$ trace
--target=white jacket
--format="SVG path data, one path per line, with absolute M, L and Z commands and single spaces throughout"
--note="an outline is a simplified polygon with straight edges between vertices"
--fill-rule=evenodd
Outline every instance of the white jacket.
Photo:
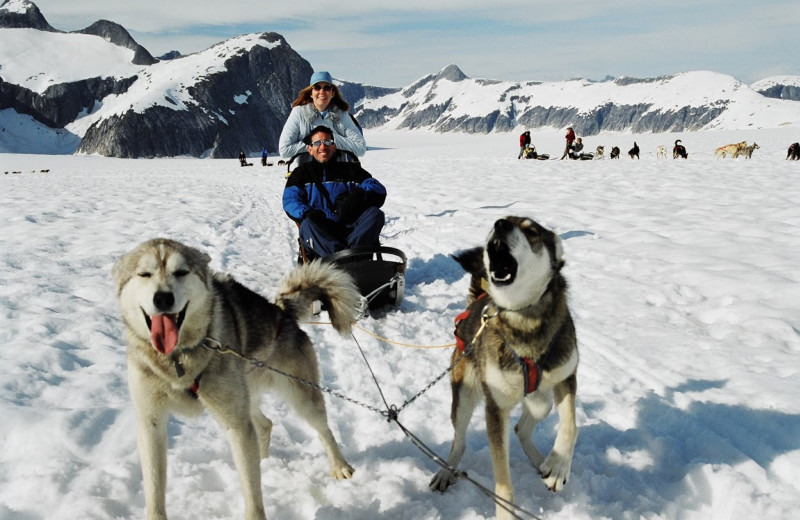
M 298 153 L 307 151 L 306 145 L 303 140 L 313 128 L 323 125 L 332 129 L 337 149 L 350 151 L 360 158 L 366 151 L 366 143 L 363 135 L 348 113 L 331 104 L 324 115 L 318 111 L 312 103 L 307 103 L 293 108 L 282 130 L 279 140 L 279 150 L 282 157 L 290 158 Z

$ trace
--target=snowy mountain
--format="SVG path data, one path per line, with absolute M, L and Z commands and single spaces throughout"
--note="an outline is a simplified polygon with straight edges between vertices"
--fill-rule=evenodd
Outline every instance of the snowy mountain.
M 82 153 L 121 157 L 203 156 L 232 157 L 245 150 L 276 149 L 279 134 L 297 91 L 304 87 L 313 71 L 309 63 L 290 48 L 282 36 L 274 33 L 252 34 L 230 39 L 202 52 L 158 62 L 119 25 L 102 20 L 81 31 L 66 33 L 40 29 L 48 25 L 34 4 L 26 0 L 8 0 L 0 6 L 0 144 L 0 151 Z M 44 141 L 29 143 L 25 136 L 45 136 Z M 69 150 L 68 143 L 80 145 Z
M 750 86 L 751 88 L 765 96 L 773 98 L 800 101 L 800 77 L 796 76 L 777 76 L 758 81 Z
M 385 126 L 398 129 L 428 128 L 440 132 L 488 133 L 512 131 L 519 127 L 531 128 L 572 126 L 580 135 L 594 135 L 604 131 L 655 132 L 677 132 L 690 130 L 776 127 L 787 124 L 800 125 L 800 103 L 768 99 L 733 77 L 713 72 L 697 71 L 650 79 L 621 78 L 599 82 L 582 79 L 559 82 L 532 82 L 518 83 L 469 78 L 453 64 L 436 74 L 424 77 L 409 87 L 363 102 L 357 115 L 364 126 L 370 128 Z
M 292 101 L 313 71 L 309 63 L 293 50 L 281 35 L 274 33 L 250 34 L 229 39 L 201 52 L 185 56 L 175 52 L 167 59 L 157 60 L 120 25 L 103 19 L 78 32 L 64 33 L 51 27 L 34 3 L 27 0 L 5 0 L 0 7 L 0 152 L 78 153 L 120 157 L 235 157 L 241 149 L 250 153 L 276 149 L 278 138 Z M 769 128 L 800 125 L 799 77 L 783 77 L 760 82 L 756 90 L 727 75 L 702 71 L 648 79 L 610 78 L 600 82 L 580 79 L 561 82 L 510 82 L 469 78 L 454 64 L 401 89 L 380 88 L 336 79 L 363 127 L 472 133 L 509 132 L 522 129 L 574 127 L 581 136 L 610 131 L 641 133 L 714 129 Z

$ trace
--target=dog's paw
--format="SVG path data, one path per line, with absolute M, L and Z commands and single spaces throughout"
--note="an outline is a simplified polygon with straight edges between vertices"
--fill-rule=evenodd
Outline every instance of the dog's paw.
M 442 469 L 434 475 L 429 484 L 429 486 L 433 491 L 444 492 L 455 482 L 456 478 L 452 472 L 446 469 Z
M 569 477 L 571 465 L 571 457 L 565 457 L 551 452 L 539 468 L 539 472 L 542 478 L 544 483 L 548 489 L 555 492 L 561 490 L 566 484 Z
M 333 467 L 331 472 L 332 476 L 338 480 L 347 480 L 351 478 L 356 471 L 347 463 L 343 461 L 343 464 Z

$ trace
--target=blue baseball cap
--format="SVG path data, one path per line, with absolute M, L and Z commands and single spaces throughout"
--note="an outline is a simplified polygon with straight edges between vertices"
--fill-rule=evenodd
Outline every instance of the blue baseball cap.
M 333 79 L 329 72 L 325 71 L 318 71 L 313 73 L 311 77 L 310 84 L 311 85 L 324 82 L 333 85 Z

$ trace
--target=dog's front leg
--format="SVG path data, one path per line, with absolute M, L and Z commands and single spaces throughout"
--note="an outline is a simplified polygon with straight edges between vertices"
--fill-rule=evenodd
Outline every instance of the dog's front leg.
M 575 444 L 577 439 L 577 431 L 575 411 L 576 385 L 576 375 L 574 374 L 556 385 L 553 389 L 559 418 L 559 426 L 555 442 L 552 450 L 540 467 L 540 472 L 546 486 L 553 491 L 557 491 L 563 488 L 569 477 Z
M 147 516 L 147 520 L 167 520 L 165 503 L 166 485 L 167 448 L 166 427 L 168 414 L 164 413 L 159 415 L 153 414 L 140 415 L 138 424 L 137 447 L 140 455 Z
M 245 504 L 245 519 L 250 520 L 266 520 L 261 488 L 260 457 L 256 432 L 252 423 L 248 418 L 239 424 L 228 428 L 228 434 L 234 460 L 240 478 Z
M 535 446 L 532 437 L 534 427 L 547 417 L 552 407 L 551 391 L 541 391 L 541 390 L 528 395 L 522 402 L 522 414 L 520 419 L 515 427 L 515 432 L 522 447 L 531 462 L 538 471 L 544 460 L 544 458 Z
M 501 502 L 513 503 L 514 499 L 513 486 L 511 480 L 509 461 L 509 410 L 501 409 L 491 397 L 487 395 L 486 408 L 486 421 L 488 440 L 492 459 L 495 482 L 495 493 L 500 500 L 496 508 L 496 520 L 509 520 L 513 518 L 507 508 L 503 506 Z
M 452 402 L 451 419 L 454 430 L 454 437 L 447 461 L 448 467 L 456 469 L 465 451 L 466 443 L 466 431 L 475 408 L 479 400 L 479 396 L 473 387 L 465 383 L 453 383 L 452 388 Z M 456 477 L 450 469 L 443 468 L 434 475 L 428 486 L 435 491 L 443 492 L 456 481 Z
M 146 506 L 147 520 L 167 520 L 165 501 L 167 473 L 167 424 L 169 412 L 167 405 L 167 396 L 162 394 L 156 395 L 152 389 L 152 382 L 144 378 L 142 371 L 133 368 L 133 364 L 129 362 L 128 378 L 130 390 L 137 412 L 137 447 L 140 457 Z
M 200 392 L 200 398 L 206 407 L 226 430 L 242 488 L 245 506 L 245 519 L 250 520 L 266 520 L 261 489 L 261 484 L 259 443 L 255 428 L 250 416 L 250 398 L 244 389 L 244 382 L 242 382 L 242 392 L 238 398 L 233 400 L 229 399 L 231 393 L 225 391 L 227 386 L 223 385 Z

